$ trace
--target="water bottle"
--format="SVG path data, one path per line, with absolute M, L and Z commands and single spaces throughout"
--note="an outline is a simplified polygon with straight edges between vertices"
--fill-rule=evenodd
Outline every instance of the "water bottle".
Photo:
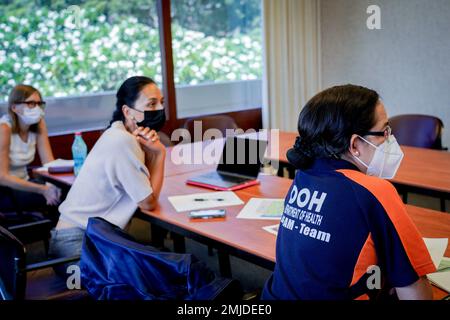
M 74 141 L 72 145 L 72 152 L 74 163 L 74 172 L 75 176 L 77 176 L 86 158 L 87 154 L 87 147 L 83 139 L 82 138 L 81 132 L 76 132 Z

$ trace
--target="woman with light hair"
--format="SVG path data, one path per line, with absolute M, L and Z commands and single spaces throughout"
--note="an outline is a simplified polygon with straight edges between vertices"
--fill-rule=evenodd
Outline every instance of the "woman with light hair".
M 27 171 L 27 166 L 34 161 L 37 150 L 42 163 L 44 164 L 54 160 L 48 136 L 48 132 L 44 117 L 45 102 L 37 89 L 31 86 L 22 84 L 14 87 L 9 96 L 8 103 L 8 113 L 0 117 L 0 212 L 27 211 L 39 211 L 43 209 L 49 212 L 56 213 L 56 206 L 59 202 L 60 196 L 60 190 L 52 184 L 46 184 L 30 178 Z M 51 217 L 55 222 L 58 217 Z

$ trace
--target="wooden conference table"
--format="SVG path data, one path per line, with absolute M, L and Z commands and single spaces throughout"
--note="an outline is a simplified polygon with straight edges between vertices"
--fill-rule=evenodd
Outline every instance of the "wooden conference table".
M 165 179 L 158 206 L 155 211 L 146 211 L 138 212 L 137 217 L 171 231 L 174 235 L 175 251 L 184 253 L 184 237 L 191 238 L 207 245 L 215 247 L 218 251 L 219 264 L 222 275 L 231 276 L 231 270 L 229 258 L 230 254 L 269 269 L 273 269 L 275 264 L 275 252 L 276 236 L 262 229 L 264 226 L 275 225 L 278 221 L 237 219 L 236 217 L 244 205 L 226 207 L 227 213 L 226 218 L 193 221 L 188 218 L 187 212 L 177 213 L 168 200 L 168 196 L 205 192 L 213 192 L 206 189 L 187 185 L 183 183 L 190 177 L 206 171 L 215 169 L 214 165 L 201 164 L 185 165 L 177 165 L 171 162 L 168 155 Z M 447 239 L 450 235 L 450 215 L 432 210 L 407 205 L 408 213 L 423 237 L 437 238 L 442 237 Z M 273 198 L 284 198 L 292 182 L 291 180 L 275 176 L 265 175 L 260 175 L 261 184 L 236 191 L 237 196 L 245 203 L 252 197 Z M 41 172 L 37 174 L 49 181 L 54 182 L 67 188 L 73 183 L 74 179 L 70 174 L 50 174 Z M 447 293 L 433 286 L 434 296 L 438 299 L 444 297 Z M 445 256 L 450 257 L 450 245 L 445 252 Z
M 405 146 L 401 146 L 404 153 L 404 157 L 396 176 L 390 180 L 397 188 L 401 194 L 405 194 L 405 192 L 413 192 L 436 197 L 442 199 L 450 199 L 450 152 Z M 279 131 L 279 147 L 277 156 L 268 155 L 269 159 L 280 161 L 280 165 L 292 170 L 287 160 L 286 153 L 293 145 L 299 133 L 291 132 Z M 440 210 L 445 211 L 444 206 L 442 202 Z
M 450 152 L 411 147 L 406 146 L 402 146 L 405 155 L 401 165 L 396 175 L 391 181 L 399 190 L 431 195 L 446 199 L 450 199 Z M 297 133 L 280 131 L 278 138 L 278 143 L 275 147 L 277 152 L 271 152 L 272 148 L 269 146 L 266 156 L 268 159 L 278 161 L 285 166 L 290 166 L 285 154 L 294 144 Z M 198 171 L 207 168 L 212 167 L 203 163 L 177 165 L 171 161 L 171 153 L 176 151 L 175 147 L 169 147 L 166 159 L 165 177 L 189 172 Z M 73 174 L 60 174 L 54 182 L 59 185 L 62 183 L 71 185 L 74 180 Z M 203 146 L 210 142 L 195 142 L 190 149 L 192 154 L 191 157 Z M 46 175 L 49 180 L 53 179 L 52 175 L 44 173 L 39 174 Z M 222 146 L 223 142 L 220 138 L 217 142 Z M 269 136 L 269 145 L 273 143 Z
M 165 177 L 168 177 L 181 174 L 188 172 L 192 172 L 204 169 L 210 166 L 201 163 L 195 164 L 186 164 L 180 165 L 176 164 L 171 161 L 171 154 L 175 147 L 169 147 L 167 153 L 165 161 Z M 73 173 L 65 173 L 51 174 L 46 171 L 33 170 L 33 174 L 43 178 L 47 181 L 52 183 L 62 188 L 66 189 L 72 185 L 75 181 L 75 177 Z M 191 144 L 194 145 L 202 145 L 201 141 Z

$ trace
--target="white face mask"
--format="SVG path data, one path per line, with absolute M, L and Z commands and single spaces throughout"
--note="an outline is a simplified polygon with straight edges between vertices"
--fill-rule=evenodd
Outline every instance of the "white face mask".
M 35 106 L 37 107 L 35 107 L 31 109 L 26 107 L 23 111 L 23 114 L 18 114 L 19 117 L 22 122 L 27 125 L 32 125 L 38 123 L 44 115 L 44 110 L 43 112 L 42 108 Z
M 362 160 L 354 156 L 353 157 L 359 162 L 367 168 L 367 175 L 376 176 L 385 179 L 391 179 L 395 176 L 403 158 L 404 154 L 399 145 L 393 134 L 385 140 L 385 142 L 377 146 L 363 138 L 359 136 L 361 139 L 376 149 L 372 159 L 369 164 L 370 165 L 365 164 Z

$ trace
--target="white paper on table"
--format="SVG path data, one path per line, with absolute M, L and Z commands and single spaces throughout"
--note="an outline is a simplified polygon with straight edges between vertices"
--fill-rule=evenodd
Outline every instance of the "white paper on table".
M 73 167 L 74 165 L 74 160 L 56 159 L 56 160 L 49 162 L 45 164 L 41 167 L 36 169 L 38 171 L 48 171 L 48 168 L 53 167 Z
M 276 235 L 278 234 L 279 224 L 275 224 L 277 225 L 273 225 L 262 227 L 262 229 L 272 234 Z
M 430 274 L 427 275 L 427 277 L 433 284 L 442 289 L 448 292 L 450 292 L 450 272 L 448 271 L 446 272 L 438 272 Z
M 448 257 L 443 257 L 441 261 L 439 266 L 438 271 L 449 270 L 450 272 L 450 258 Z
M 199 193 L 179 196 L 172 196 L 168 197 L 168 199 L 177 212 L 189 211 L 209 208 L 231 206 L 236 205 L 240 205 L 244 203 L 234 192 L 230 191 L 221 191 L 217 192 Z M 197 201 L 194 199 L 203 199 L 203 201 Z
M 448 238 L 423 238 L 423 239 L 430 254 L 432 260 L 436 268 L 437 269 L 443 257 L 447 247 L 448 243 Z
M 443 258 L 445 252 L 448 244 L 448 238 L 423 238 L 434 264 L 437 270 Z M 450 293 L 450 274 L 449 270 L 444 272 L 438 272 L 432 273 L 427 275 L 427 277 L 433 284 L 442 289 Z
M 276 220 L 280 220 L 284 209 L 284 199 L 253 198 L 251 198 L 240 212 L 237 217 L 241 219 L 255 219 Z

